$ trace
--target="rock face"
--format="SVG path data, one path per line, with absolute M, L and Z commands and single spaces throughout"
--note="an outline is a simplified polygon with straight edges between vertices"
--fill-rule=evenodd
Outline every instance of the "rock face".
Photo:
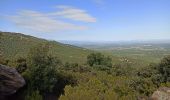
M 152 100 L 170 100 L 170 88 L 166 87 L 160 87 L 159 89 L 152 94 L 151 99 Z
M 23 77 L 19 74 L 15 68 L 13 68 L 3 65 L 0 64 L 0 96 L 3 96 L 12 94 L 16 92 L 17 90 L 25 85 L 25 81 Z

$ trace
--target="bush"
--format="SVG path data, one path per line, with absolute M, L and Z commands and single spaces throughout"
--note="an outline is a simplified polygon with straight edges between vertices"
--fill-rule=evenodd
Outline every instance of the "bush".
M 27 68 L 26 59 L 21 57 L 19 57 L 16 62 L 17 66 L 16 64 L 16 69 L 19 73 L 23 73 Z
M 87 56 L 87 64 L 91 66 L 98 65 L 103 65 L 107 67 L 112 67 L 112 60 L 109 56 L 107 57 L 106 57 L 100 53 L 91 53 L 91 54 Z
M 64 65 L 64 70 L 69 70 L 70 71 L 83 73 L 84 72 L 89 72 L 90 71 L 90 67 L 86 65 L 80 65 L 77 63 L 70 63 L 66 62 Z
M 48 54 L 49 46 L 49 44 L 42 44 L 32 49 L 31 50 L 28 57 L 28 72 L 30 76 L 29 82 L 30 88 L 32 88 L 34 90 L 38 90 L 42 93 L 43 92 L 51 92 L 55 84 L 57 83 L 59 74 L 57 72 L 57 66 L 61 65 L 60 64 L 60 61 L 55 57 L 52 56 Z
M 164 57 L 161 61 L 161 62 L 158 67 L 158 70 L 161 75 L 162 75 L 163 81 L 164 83 L 169 82 L 170 82 L 170 56 L 168 56 Z
M 139 93 L 140 94 L 148 96 L 152 94 L 153 92 L 154 91 L 155 91 L 157 87 L 152 81 L 150 78 L 145 78 L 135 77 L 134 79 L 130 80 L 130 82 L 129 87 L 133 88 L 131 89 Z
M 106 87 L 103 83 L 100 83 L 102 82 L 96 79 L 92 79 L 90 80 L 86 83 L 79 84 L 79 85 L 74 87 L 68 86 L 65 87 L 65 95 L 62 95 L 60 98 L 60 100 L 74 100 L 72 99 L 77 100 L 101 100 L 99 99 L 104 98 L 103 95 L 105 91 Z
M 42 96 L 40 95 L 38 89 L 37 91 L 33 91 L 31 94 L 27 94 L 25 98 L 25 100 L 43 100 Z
M 125 62 L 121 63 L 123 62 L 116 64 L 113 66 L 112 74 L 116 76 L 128 76 L 126 75 L 130 76 L 134 75 L 136 73 L 135 70 L 136 72 L 135 68 L 132 68 L 134 67 L 127 65 L 129 64 Z

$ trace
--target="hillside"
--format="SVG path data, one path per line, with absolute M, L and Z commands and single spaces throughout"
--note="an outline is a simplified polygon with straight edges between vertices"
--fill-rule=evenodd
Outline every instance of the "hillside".
M 67 62 L 75 62 L 84 63 L 86 60 L 87 55 L 92 51 L 82 48 L 70 45 L 64 44 L 54 41 L 50 41 L 43 39 L 38 38 L 31 36 L 26 35 L 19 33 L 4 32 L 0 32 L 1 39 L 0 40 L 2 51 L 2 55 L 7 59 L 15 59 L 17 57 L 26 57 L 30 49 L 31 48 L 35 46 L 40 43 L 49 42 L 51 46 L 50 49 L 50 53 L 51 51 L 53 55 L 55 55 L 61 59 L 62 61 Z
M 1 34 L 1 39 L 0 41 L 2 49 L 2 53 L 5 58 L 10 60 L 14 60 L 18 58 L 19 57 L 26 57 L 30 49 L 30 48 L 34 47 L 38 44 L 44 43 L 46 42 L 50 43 L 50 50 L 51 54 L 56 56 L 60 58 L 62 61 L 62 62 L 81 63 L 81 64 L 86 62 L 87 55 L 93 51 L 89 49 L 87 49 L 80 47 L 66 44 L 54 41 L 51 41 L 34 37 L 33 36 L 25 35 L 20 33 L 6 32 L 0 32 Z M 131 57 L 121 56 L 120 57 L 120 53 L 115 50 L 113 50 L 112 52 L 106 51 L 100 50 L 96 50 L 110 56 L 111 58 L 112 56 L 112 63 L 114 64 L 123 63 L 122 60 L 123 59 L 127 59 L 130 63 L 131 66 L 136 67 L 140 67 L 149 64 L 149 62 L 144 60 L 145 59 L 136 59 Z
M 64 44 L 54 41 L 50 41 L 18 33 L 0 32 L 0 45 L 2 52 L 0 52 L 7 59 L 17 61 L 12 64 L 7 64 L 7 66 L 14 67 L 22 76 L 25 80 L 27 85 L 22 88 L 12 95 L 5 97 L 9 100 L 71 100 L 73 99 L 78 100 L 82 100 L 79 98 L 84 98 L 84 100 L 90 99 L 91 100 L 125 100 L 123 99 L 132 100 L 136 100 L 140 98 L 148 99 L 154 91 L 161 86 L 169 87 L 169 76 L 170 56 L 165 57 L 161 61 L 156 64 L 150 63 L 149 62 L 139 58 L 135 59 L 132 57 L 128 57 L 120 52 L 113 50 L 115 55 L 112 54 L 108 51 L 104 51 L 100 50 L 97 52 L 82 48 L 66 44 Z M 63 63 L 59 63 L 57 58 L 50 56 L 47 54 L 49 53 L 60 58 Z M 17 60 L 17 57 L 27 57 L 28 53 L 32 55 L 25 59 L 21 59 Z M 36 44 L 48 43 L 48 47 Z M 30 48 L 35 47 L 32 52 L 29 53 Z M 0 87 L 2 90 L 4 86 L 0 85 Z M 135 52 L 131 50 L 133 52 L 128 54 L 132 54 Z M 70 64 L 72 63 L 80 63 L 78 64 Z M 0 77 L 5 77 L 2 74 Z M 66 64 L 65 62 L 72 62 Z

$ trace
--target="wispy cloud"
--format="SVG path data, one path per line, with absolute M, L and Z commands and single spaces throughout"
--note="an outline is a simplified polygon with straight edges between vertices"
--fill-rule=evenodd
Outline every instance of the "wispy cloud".
M 96 22 L 96 19 L 92 17 L 83 10 L 74 8 L 73 7 L 65 6 L 58 6 L 56 7 L 62 11 L 60 11 L 47 13 L 37 12 L 39 11 L 25 10 L 19 11 L 16 15 L 8 16 L 8 19 L 14 23 L 17 26 L 21 28 L 22 28 L 37 32 L 41 32 L 52 33 L 60 31 L 80 30 L 85 30 L 89 28 L 86 26 L 78 25 L 74 23 L 66 22 L 66 20 L 57 19 L 58 16 L 72 20 L 84 22 Z
M 72 7 L 70 6 L 60 5 L 55 7 L 61 10 L 53 13 L 50 13 L 50 15 L 55 16 L 59 16 L 73 20 L 77 21 L 88 22 L 96 22 L 96 18 L 93 17 L 84 10 Z

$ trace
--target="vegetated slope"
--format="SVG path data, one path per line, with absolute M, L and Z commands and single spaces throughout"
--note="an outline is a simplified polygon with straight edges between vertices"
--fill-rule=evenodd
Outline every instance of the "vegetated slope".
M 63 61 L 61 62 L 81 63 L 85 63 L 86 61 L 87 55 L 93 52 L 92 50 L 86 49 L 71 45 L 65 44 L 60 43 L 55 41 L 50 41 L 43 39 L 37 38 L 32 36 L 26 35 L 20 33 L 4 32 L 0 32 L 1 35 L 0 36 L 1 37 L 0 42 L 0 46 L 2 49 L 2 55 L 6 58 L 4 59 L 15 60 L 19 57 L 26 57 L 30 49 L 38 44 L 42 43 L 46 43 L 46 42 L 50 43 L 50 50 L 49 52 L 53 55 L 57 56 L 58 57 Z M 119 56 L 119 54 L 120 53 L 116 53 L 114 54 L 118 54 L 113 56 L 111 53 L 103 51 L 100 51 L 106 55 L 110 56 L 112 59 L 112 61 L 113 65 L 119 63 L 125 63 L 133 67 L 139 67 L 145 65 L 149 64 L 147 63 L 142 60 L 137 59 L 133 59 L 130 57 Z
M 43 39 L 38 38 L 31 36 L 26 35 L 19 33 L 4 32 L 0 32 L 1 35 L 0 36 L 1 37 L 0 42 L 1 45 L 0 46 L 2 50 L 2 55 L 7 59 L 15 59 L 17 57 L 26 57 L 30 49 L 31 48 L 35 46 L 40 43 L 43 43 L 48 42 L 50 45 L 50 52 L 54 55 L 55 55 L 60 58 L 63 62 L 72 62 L 84 63 L 86 60 L 87 55 L 93 51 L 87 50 L 89 49 L 80 48 L 75 46 L 64 44 L 54 41 L 50 41 Z
M 140 41 L 142 42 L 136 41 L 119 42 L 115 42 L 99 43 L 91 43 L 93 44 L 88 43 L 76 44 L 75 45 L 85 48 L 93 50 L 102 51 L 100 52 L 111 54 L 109 55 L 120 57 L 126 57 L 130 59 L 138 60 L 139 62 L 143 61 L 143 63 L 149 63 L 153 62 L 156 63 L 160 61 L 163 57 L 169 55 L 170 53 L 170 40 L 152 40 L 150 41 Z
M 160 62 L 161 59 L 165 56 L 169 55 L 170 53 L 170 43 L 161 43 L 163 44 L 159 43 L 161 44 L 150 45 L 149 47 L 145 47 L 140 45 L 134 46 L 132 47 L 131 45 L 128 47 L 123 46 L 119 47 L 115 47 L 111 49 L 101 50 L 101 51 L 110 53 L 111 55 L 121 57 L 125 57 L 138 60 L 139 62 L 140 60 L 144 62 L 142 63 L 155 63 Z M 166 47 L 164 46 L 165 44 L 166 46 Z

